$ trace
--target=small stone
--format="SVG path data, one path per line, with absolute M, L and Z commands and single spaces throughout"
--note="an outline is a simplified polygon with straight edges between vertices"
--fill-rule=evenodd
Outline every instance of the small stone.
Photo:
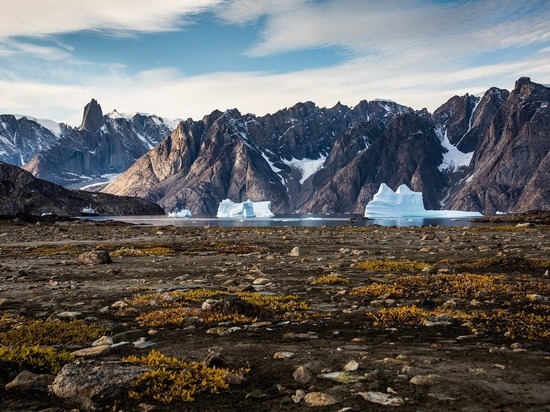
M 107 251 L 89 251 L 91 252 L 86 252 L 79 255 L 76 260 L 76 264 L 94 265 L 101 264 L 107 264 L 112 263 L 111 257 Z
M 59 313 L 55 316 L 58 318 L 65 319 L 75 319 L 82 316 L 82 313 L 77 311 L 66 311 L 64 312 Z
M 448 308 L 454 308 L 458 305 L 457 304 L 454 300 L 449 300 L 443 303 L 443 307 Z
M 294 357 L 295 355 L 295 353 L 286 351 L 282 351 L 280 352 L 276 352 L 273 356 L 274 359 L 289 359 Z
M 366 392 L 359 392 L 358 394 L 366 400 L 370 402 L 388 406 L 399 406 L 405 403 L 402 398 L 393 396 L 387 393 L 379 392 L 370 391 Z
M 133 342 L 134 347 L 140 349 L 146 349 L 151 347 L 156 346 L 156 344 L 152 342 L 147 342 L 143 336 L 136 341 Z
M 412 378 L 409 382 L 412 384 L 417 385 L 429 385 L 433 384 L 438 383 L 444 380 L 445 379 L 441 376 L 436 374 L 429 374 L 425 375 L 417 375 Z
M 300 248 L 298 247 L 294 247 L 289 254 L 289 256 L 295 257 L 300 256 Z
M 87 348 L 82 349 L 72 352 L 71 354 L 75 356 L 87 358 L 94 357 L 102 355 L 109 353 L 111 349 L 110 345 L 100 345 L 98 346 L 94 346 Z
M 359 363 L 354 360 L 350 360 L 344 367 L 344 371 L 350 372 L 351 371 L 356 371 L 359 367 Z
M 265 278 L 258 278 L 253 281 L 254 286 L 255 285 L 265 285 L 271 282 L 269 279 Z
M 535 227 L 535 224 L 528 222 L 526 223 L 518 223 L 516 226 L 516 227 L 521 228 L 528 228 Z
M 112 304 L 111 305 L 112 308 L 122 308 L 127 306 L 129 305 L 125 302 L 121 300 L 117 301 Z
M 302 383 L 300 384 L 305 384 L 309 383 L 312 377 L 312 373 L 306 368 L 302 366 L 301 366 L 297 368 L 293 374 L 293 379 L 297 382 Z
M 524 347 L 520 344 L 522 343 L 515 342 L 510 345 L 510 348 L 514 350 L 518 349 L 522 349 Z
M 113 340 L 111 337 L 105 336 L 103 336 L 101 337 L 92 343 L 92 346 L 96 346 L 111 345 L 113 344 Z
M 306 394 L 304 398 L 304 402 L 308 405 L 307 406 L 313 407 L 330 406 L 339 402 L 329 395 L 322 392 L 311 392 Z
M 5 385 L 6 390 L 17 390 L 21 391 L 36 390 L 42 390 L 46 391 L 48 387 L 54 380 L 55 376 L 48 374 L 35 374 L 28 371 L 24 371 L 19 373 L 14 380 Z
M 293 401 L 296 403 L 298 403 L 303 400 L 306 395 L 306 393 L 304 390 L 300 389 L 298 389 L 292 397 Z

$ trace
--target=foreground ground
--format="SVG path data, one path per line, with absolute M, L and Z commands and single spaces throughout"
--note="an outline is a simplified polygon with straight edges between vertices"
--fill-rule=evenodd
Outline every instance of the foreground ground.
M 389 227 L 283 228 L 151 227 L 81 221 L 26 222 L 19 220 L 0 221 L 0 410 L 194 410 L 198 411 L 243 410 L 363 410 L 550 411 L 550 280 L 549 276 L 550 229 L 549 225 L 515 226 L 393 228 Z M 20 383 L 12 382 L 23 369 L 34 373 Z M 190 383 L 191 375 L 177 373 L 199 369 L 199 379 Z M 113 263 L 98 263 L 107 251 Z M 154 351 L 148 362 L 142 358 Z M 119 376 L 131 376 L 127 383 Z

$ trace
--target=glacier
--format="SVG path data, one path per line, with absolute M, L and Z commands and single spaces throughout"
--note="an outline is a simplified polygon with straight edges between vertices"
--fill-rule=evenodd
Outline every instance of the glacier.
M 373 198 L 366 206 L 364 216 L 368 218 L 457 218 L 478 217 L 482 216 L 480 212 L 475 212 L 448 210 L 425 210 L 423 202 L 423 196 L 421 192 L 414 192 L 406 184 L 400 185 L 395 192 L 389 187 L 386 184 L 382 183 Z
M 172 212 L 168 213 L 168 217 L 179 218 L 191 218 L 192 216 L 192 214 L 190 210 L 186 209 L 182 209 L 180 210 L 175 210 Z
M 228 199 L 224 199 L 219 205 L 217 213 L 217 218 L 243 218 L 266 217 L 273 217 L 274 215 L 271 211 L 271 201 L 263 201 L 253 202 L 250 200 L 240 203 L 236 203 Z

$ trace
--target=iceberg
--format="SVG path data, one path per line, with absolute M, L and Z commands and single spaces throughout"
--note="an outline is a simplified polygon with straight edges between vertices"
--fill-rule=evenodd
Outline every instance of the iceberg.
M 182 209 L 179 211 L 175 211 L 168 213 L 169 218 L 170 217 L 177 218 L 188 218 L 192 217 L 192 214 L 190 210 L 186 209 Z
M 217 213 L 217 218 L 243 218 L 266 217 L 273 217 L 274 215 L 271 211 L 271 201 L 265 201 L 253 202 L 249 200 L 241 203 L 237 203 L 233 202 L 229 199 L 224 199 L 219 205 Z
M 395 192 L 390 188 L 386 184 L 382 183 L 373 198 L 367 205 L 365 209 L 365 217 L 370 218 L 456 218 L 479 217 L 483 215 L 479 212 L 475 212 L 448 210 L 425 210 L 423 202 L 423 196 L 421 192 L 414 192 L 408 186 L 404 185 L 399 186 Z

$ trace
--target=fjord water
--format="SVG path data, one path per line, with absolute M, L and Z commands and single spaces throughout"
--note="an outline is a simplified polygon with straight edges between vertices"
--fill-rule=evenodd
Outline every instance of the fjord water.
M 417 226 L 473 226 L 481 224 L 472 222 L 471 218 L 390 218 L 366 220 L 360 215 L 331 215 L 293 214 L 291 215 L 277 215 L 271 218 L 226 218 L 206 217 L 176 218 L 165 216 L 102 216 L 85 218 L 97 221 L 104 221 L 108 220 L 119 221 L 135 224 L 162 226 L 170 225 L 195 227 L 206 226 L 231 227 L 304 227 L 327 226 L 355 226 L 359 227 L 373 225 L 402 227 Z

